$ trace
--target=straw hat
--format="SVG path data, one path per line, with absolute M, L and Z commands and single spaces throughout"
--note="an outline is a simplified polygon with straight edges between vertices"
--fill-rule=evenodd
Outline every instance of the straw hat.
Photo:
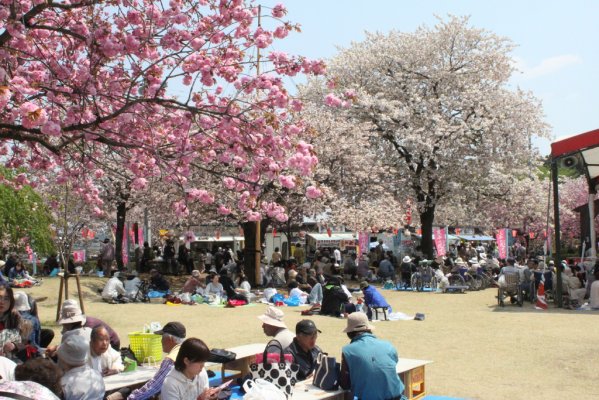
M 80 322 L 84 325 L 86 318 L 76 301 L 69 299 L 64 302 L 61 308 L 60 318 L 58 322 L 60 324 L 66 324 Z
M 346 333 L 355 332 L 360 332 L 370 330 L 375 330 L 374 326 L 369 324 L 367 315 L 361 312 L 354 312 L 348 316 L 347 321 L 347 327 L 342 331 Z
M 282 320 L 284 317 L 284 313 L 279 309 L 272 306 L 269 306 L 264 314 L 257 317 L 260 320 L 265 324 L 277 327 L 283 328 L 287 328 L 286 324 Z
M 17 311 L 30 311 L 31 309 L 28 299 L 27 295 L 23 292 L 19 291 L 15 291 L 17 292 L 14 292 L 14 297 L 15 301 L 14 308 Z

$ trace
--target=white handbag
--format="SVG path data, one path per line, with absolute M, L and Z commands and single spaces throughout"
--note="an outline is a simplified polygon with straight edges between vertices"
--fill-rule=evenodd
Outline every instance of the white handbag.
M 248 380 L 244 382 L 243 387 L 245 394 L 243 398 L 245 400 L 286 400 L 286 396 L 285 393 L 272 383 L 262 379 L 255 379 L 254 381 Z

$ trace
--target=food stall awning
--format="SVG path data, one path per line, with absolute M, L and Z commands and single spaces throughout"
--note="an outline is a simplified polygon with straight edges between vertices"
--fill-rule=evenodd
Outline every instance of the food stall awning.
M 242 236 L 219 236 L 221 237 L 217 238 L 214 236 L 196 236 L 196 240 L 193 242 L 229 242 L 240 241 L 244 241 L 244 237 Z
M 594 188 L 599 182 L 599 129 L 588 132 L 563 138 L 556 141 L 551 144 L 551 155 L 552 159 L 556 159 L 560 158 L 563 166 L 570 167 L 579 164 L 584 168 L 591 192 L 594 192 Z
M 306 235 L 309 241 L 314 241 L 317 247 L 330 247 L 339 246 L 340 242 L 343 241 L 357 240 L 357 235 L 354 235 L 354 233 L 332 233 L 330 237 L 327 233 L 307 233 Z
M 495 238 L 491 237 L 492 236 L 480 235 L 457 235 L 457 237 L 463 240 L 470 241 L 495 241 Z

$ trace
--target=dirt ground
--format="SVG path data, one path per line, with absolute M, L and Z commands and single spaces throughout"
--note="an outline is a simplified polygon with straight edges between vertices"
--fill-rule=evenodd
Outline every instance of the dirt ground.
M 463 294 L 448 294 L 382 291 L 394 310 L 408 314 L 425 313 L 425 321 L 375 322 L 377 337 L 393 342 L 401 357 L 433 360 L 426 368 L 427 393 L 432 394 L 473 399 L 596 399 L 599 394 L 599 383 L 596 360 L 599 354 L 599 312 L 580 312 L 557 309 L 552 307 L 547 311 L 539 311 L 527 302 L 523 308 L 507 305 L 503 309 L 496 307 L 495 288 Z M 164 323 L 175 320 L 183 322 L 187 326 L 188 336 L 200 337 L 211 347 L 223 348 L 250 343 L 265 342 L 266 338 L 256 317 L 263 312 L 266 306 L 261 304 L 233 309 L 228 309 L 202 305 L 189 306 L 183 305 L 132 304 L 110 305 L 101 301 L 95 289 L 103 287 L 105 279 L 82 276 L 81 281 L 86 314 L 103 319 L 118 332 L 124 345 L 128 344 L 127 333 L 140 330 L 144 324 L 153 321 Z M 330 317 L 310 316 L 322 332 L 317 343 L 324 351 L 337 356 L 348 340 L 342 330 L 345 326 L 345 320 Z M 55 324 L 59 279 L 45 278 L 42 286 L 27 289 L 35 297 L 49 297 L 39 304 L 41 324 L 53 327 L 58 333 L 59 327 Z M 286 323 L 293 330 L 296 322 L 302 319 L 299 307 L 285 307 Z M 69 297 L 75 298 L 75 279 L 69 279 Z

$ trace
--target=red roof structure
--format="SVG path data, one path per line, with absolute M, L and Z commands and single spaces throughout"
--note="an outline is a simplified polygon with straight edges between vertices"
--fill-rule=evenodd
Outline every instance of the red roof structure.
M 564 138 L 556 141 L 551 144 L 551 156 L 554 160 L 559 158 L 563 160 L 562 164 L 566 166 L 581 163 L 585 171 L 589 185 L 589 191 L 594 194 L 595 188 L 599 182 L 599 129 L 592 131 Z

